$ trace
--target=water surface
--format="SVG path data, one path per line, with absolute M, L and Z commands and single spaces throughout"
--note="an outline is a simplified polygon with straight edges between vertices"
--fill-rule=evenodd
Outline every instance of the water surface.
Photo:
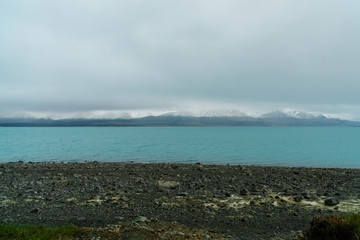
M 51 128 L 42 127 L 38 128 L 0 128 L 0 162 L 25 161 L 117 161 L 193 163 L 198 162 L 210 164 L 239 164 L 289 166 L 324 167 L 360 168 L 360 128 L 348 127 L 103 127 L 49 127 Z

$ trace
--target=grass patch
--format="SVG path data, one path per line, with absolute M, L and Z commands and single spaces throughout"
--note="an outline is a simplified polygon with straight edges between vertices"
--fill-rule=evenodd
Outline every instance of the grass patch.
M 353 213 L 346 215 L 333 215 L 321 216 L 313 218 L 310 223 L 310 227 L 305 233 L 304 240 L 360 240 L 360 214 Z
M 80 231 L 82 230 L 74 226 L 50 227 L 41 226 L 23 225 L 4 224 L 0 224 L 0 240 L 19 240 L 17 239 L 26 240 L 47 240 L 49 239 L 64 240 L 72 239 L 82 232 Z

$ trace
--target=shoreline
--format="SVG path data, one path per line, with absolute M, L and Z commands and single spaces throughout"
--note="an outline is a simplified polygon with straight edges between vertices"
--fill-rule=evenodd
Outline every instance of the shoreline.
M 216 167 L 217 166 L 237 166 L 255 168 L 283 168 L 306 169 L 335 170 L 360 170 L 360 167 L 335 167 L 313 166 L 300 166 L 292 165 L 294 166 L 280 165 L 251 164 L 241 163 L 240 164 L 234 163 L 216 163 L 210 162 L 206 163 L 200 162 L 182 162 L 178 161 L 170 162 L 163 161 L 165 162 L 139 161 L 134 160 L 120 161 L 97 161 L 89 160 L 91 161 L 83 160 L 85 161 L 75 160 L 70 160 L 62 161 L 64 160 L 55 161 L 57 160 L 47 161 L 30 161 L 14 160 L 16 161 L 4 162 L 0 162 L 0 166 L 8 164 L 129 164 L 152 165 L 182 165 L 186 166 L 187 165 L 191 166 L 193 165 L 212 166 Z
M 300 231 L 304 230 L 312 217 L 325 214 L 360 211 L 360 169 L 344 168 L 317 168 L 266 166 L 160 163 L 89 162 L 37 162 L 33 163 L 11 162 L 9 163 L 0 163 L 0 223 L 63 225 L 72 224 L 82 227 L 102 228 L 112 224 L 123 226 L 135 223 L 155 227 L 156 223 L 163 224 L 170 223 L 208 231 L 205 235 L 222 234 L 230 239 L 269 239 L 273 237 L 284 239 L 296 239 Z M 325 199 L 333 199 L 332 205 L 325 204 Z

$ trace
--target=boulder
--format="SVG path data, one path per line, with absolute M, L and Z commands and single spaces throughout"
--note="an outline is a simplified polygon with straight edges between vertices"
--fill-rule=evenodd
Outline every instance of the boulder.
M 163 180 L 159 180 L 158 182 L 158 186 L 162 188 L 168 188 L 173 189 L 181 185 L 180 184 L 180 183 L 176 181 L 169 181 Z
M 341 202 L 335 197 L 327 197 L 324 202 L 325 205 L 328 206 L 334 206 L 339 204 Z

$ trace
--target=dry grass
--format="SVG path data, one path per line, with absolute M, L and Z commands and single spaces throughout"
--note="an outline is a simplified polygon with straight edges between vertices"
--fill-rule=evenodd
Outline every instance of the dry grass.
M 347 215 L 333 215 L 321 216 L 313 218 L 310 224 L 309 229 L 305 232 L 303 240 L 360 240 L 360 214 L 349 214 Z

